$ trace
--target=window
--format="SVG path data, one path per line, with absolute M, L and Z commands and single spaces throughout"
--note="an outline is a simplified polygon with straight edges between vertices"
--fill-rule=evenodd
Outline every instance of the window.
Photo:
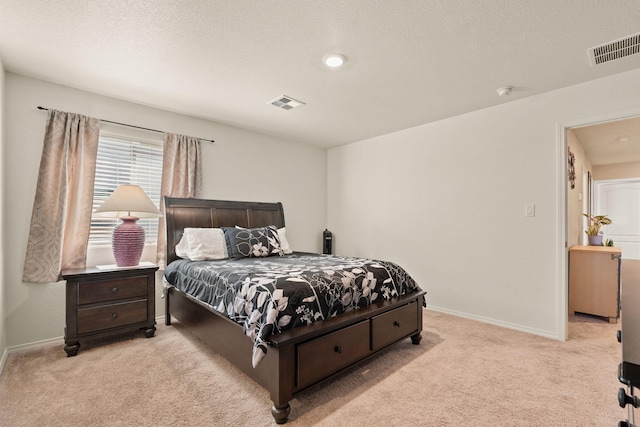
M 163 142 L 130 138 L 100 133 L 97 156 L 94 189 L 93 210 L 97 209 L 119 185 L 128 184 L 139 185 L 154 203 L 159 207 L 161 186 L 163 151 Z M 113 229 L 120 221 L 114 218 L 102 218 L 92 217 L 89 242 L 89 246 L 110 245 Z M 158 228 L 158 218 L 142 218 L 137 222 L 145 228 L 146 244 L 155 244 L 157 240 Z

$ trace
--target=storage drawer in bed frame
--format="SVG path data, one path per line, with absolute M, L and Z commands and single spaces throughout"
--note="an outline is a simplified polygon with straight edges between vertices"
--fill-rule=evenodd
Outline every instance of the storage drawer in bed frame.
M 346 367 L 383 348 L 417 332 L 418 312 L 416 303 L 412 302 L 361 322 L 338 330 L 297 345 L 297 355 L 296 359 L 297 373 L 297 388 L 304 388 Z M 323 358 L 313 357 L 317 354 L 324 354 Z
M 298 387 L 304 387 L 314 383 L 333 373 L 338 371 L 365 357 L 370 351 L 370 320 L 364 321 L 301 344 L 297 345 L 297 379 Z M 323 358 L 313 357 L 318 354 L 324 354 Z
M 371 347 L 372 351 L 376 351 L 410 335 L 417 332 L 418 312 L 417 302 L 414 302 L 387 312 L 371 318 Z

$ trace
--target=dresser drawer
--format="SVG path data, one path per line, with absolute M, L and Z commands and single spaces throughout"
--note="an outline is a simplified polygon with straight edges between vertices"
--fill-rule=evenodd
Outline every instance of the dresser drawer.
M 78 334 L 82 334 L 143 322 L 147 321 L 147 299 L 135 301 L 88 308 L 82 308 L 78 309 Z
M 298 387 L 305 387 L 359 360 L 370 352 L 370 323 L 368 319 L 362 322 L 323 336 L 297 346 L 297 367 Z M 321 358 L 317 357 L 318 353 L 326 356 Z
M 147 293 L 147 275 L 141 275 L 113 280 L 87 281 L 78 283 L 78 305 L 82 305 L 138 297 L 146 297 Z
M 418 310 L 417 303 L 414 302 L 374 317 L 371 319 L 372 337 L 372 350 L 375 351 L 392 343 L 406 337 L 414 332 L 418 332 Z

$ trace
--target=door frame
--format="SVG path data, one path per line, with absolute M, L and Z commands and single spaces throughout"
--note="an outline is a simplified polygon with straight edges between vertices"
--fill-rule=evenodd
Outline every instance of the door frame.
M 568 167 L 567 169 L 568 155 L 567 130 L 571 128 L 593 125 L 605 122 L 621 120 L 640 116 L 640 106 L 636 108 L 584 117 L 557 123 L 556 129 L 557 135 L 556 139 L 557 169 L 556 173 L 557 181 L 557 203 L 559 207 L 557 223 L 557 292 L 556 329 L 559 334 L 558 339 L 566 341 L 568 337 L 568 289 L 569 285 L 568 270 L 568 245 L 567 224 L 568 218 L 567 205 Z

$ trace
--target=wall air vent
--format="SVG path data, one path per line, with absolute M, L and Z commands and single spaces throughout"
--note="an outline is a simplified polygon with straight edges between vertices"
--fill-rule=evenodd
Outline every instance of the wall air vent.
M 603 45 L 597 46 L 589 49 L 589 54 L 592 66 L 598 65 L 632 55 L 640 53 L 640 32 L 608 43 Z
M 268 102 L 275 106 L 286 110 L 290 110 L 297 107 L 305 105 L 305 103 L 294 99 L 286 95 L 282 95 L 277 98 Z

